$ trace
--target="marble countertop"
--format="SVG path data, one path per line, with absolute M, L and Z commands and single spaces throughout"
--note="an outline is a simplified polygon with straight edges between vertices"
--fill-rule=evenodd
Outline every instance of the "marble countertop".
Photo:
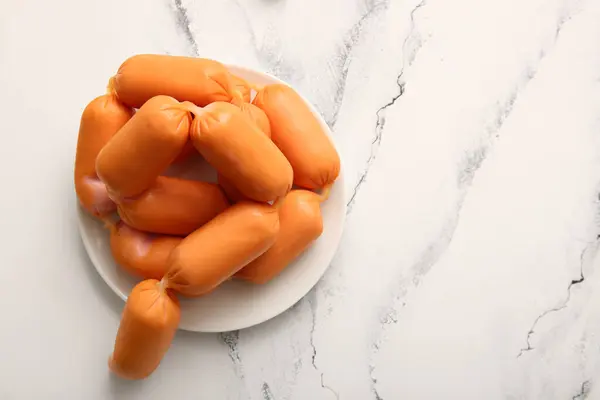
M 0 3 L 0 105 L 4 119 L 1 165 L 3 187 L 2 290 L 3 327 L 0 331 L 0 399 L 301 399 L 386 400 L 457 399 L 599 399 L 600 349 L 600 260 L 597 256 L 600 230 L 600 10 L 599 0 L 173 0 L 38 1 L 8 0 Z M 293 84 L 316 105 L 334 131 L 346 173 L 349 204 L 346 229 L 338 252 L 326 275 L 306 297 L 281 316 L 253 328 L 219 335 L 180 332 L 159 369 L 147 381 L 127 383 L 111 377 L 106 366 L 123 305 L 94 271 L 78 235 L 72 171 L 79 117 L 87 101 L 103 92 L 107 79 L 127 56 L 146 52 L 194 55 L 265 70 Z

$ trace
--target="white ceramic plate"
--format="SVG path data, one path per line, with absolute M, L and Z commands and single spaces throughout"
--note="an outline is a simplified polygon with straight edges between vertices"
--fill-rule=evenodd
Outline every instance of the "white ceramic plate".
M 236 330 L 252 326 L 273 318 L 299 301 L 320 279 L 331 262 L 340 240 L 344 224 L 346 208 L 343 171 L 341 171 L 339 177 L 333 186 L 328 200 L 321 205 L 324 227 L 323 233 L 319 239 L 275 279 L 264 285 L 257 285 L 235 280 L 226 282 L 209 295 L 196 299 L 181 299 L 182 315 L 180 329 L 201 332 L 220 332 Z M 79 208 L 78 214 L 80 231 L 84 245 L 95 268 L 112 290 L 125 301 L 133 286 L 139 281 L 125 272 L 115 263 L 110 251 L 109 234 L 103 225 Z M 255 84 L 285 83 L 270 75 L 241 67 L 229 66 L 230 71 Z M 189 171 L 172 171 L 173 175 L 183 173 L 184 176 L 214 180 L 214 172 L 208 165 L 200 163 L 200 174 L 189 174 Z M 327 133 L 331 136 L 330 130 L 314 107 L 305 100 Z M 198 171 L 198 165 L 194 165 L 194 169 Z

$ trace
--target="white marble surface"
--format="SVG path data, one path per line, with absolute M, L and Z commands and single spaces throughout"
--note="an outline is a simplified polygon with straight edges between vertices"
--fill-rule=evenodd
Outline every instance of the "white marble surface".
M 341 399 L 347 400 L 495 399 L 600 399 L 600 260 L 597 256 L 600 222 L 600 0 L 212 0 L 47 1 L 5 0 L 0 3 L 0 107 L 4 122 L 1 164 L 3 225 L 0 351 L 0 399 Z M 333 128 L 347 174 L 349 199 L 347 227 L 338 254 L 324 278 L 306 297 L 286 313 L 258 327 L 220 335 L 179 333 L 159 370 L 146 382 L 124 383 L 110 376 L 106 366 L 123 304 L 100 280 L 85 254 L 77 232 L 72 170 L 79 115 L 88 100 L 103 91 L 107 79 L 128 55 L 145 52 L 197 55 L 266 70 L 292 83 L 318 107 Z

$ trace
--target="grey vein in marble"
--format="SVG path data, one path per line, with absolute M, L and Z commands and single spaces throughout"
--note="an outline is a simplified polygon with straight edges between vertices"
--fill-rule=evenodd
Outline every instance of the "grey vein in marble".
M 298 75 L 296 67 L 286 62 L 282 54 L 282 45 L 278 34 L 275 28 L 271 24 L 267 28 L 267 32 L 265 40 L 259 48 L 257 45 L 257 52 L 258 58 L 262 65 L 267 66 L 268 71 L 279 78 L 285 81 L 290 82 L 294 81 Z
M 352 60 L 351 56 L 353 48 L 360 40 L 364 25 L 370 19 L 388 8 L 390 0 L 376 1 L 368 1 L 367 10 L 353 26 L 349 30 L 344 36 L 343 42 L 337 54 L 338 61 L 336 68 L 340 71 L 335 74 L 338 78 L 336 82 L 337 89 L 333 100 L 334 104 L 333 114 L 326 121 L 329 127 L 333 129 L 337 120 L 345 92 L 347 77 Z
M 380 13 L 386 10 L 389 4 L 390 0 L 370 0 L 367 3 L 365 12 L 351 28 L 344 34 L 332 61 L 328 62 L 329 68 L 333 70 L 331 75 L 335 77 L 335 82 L 333 83 L 336 87 L 332 103 L 332 113 L 324 113 L 318 103 L 314 105 L 323 115 L 328 126 L 333 129 L 337 120 L 341 105 L 345 92 L 347 76 L 351 63 L 351 55 L 354 47 L 360 40 L 365 24 Z M 284 80 L 292 82 L 299 77 L 295 67 L 286 61 L 282 55 L 282 45 L 276 33 L 266 35 L 268 40 L 259 47 L 256 46 L 258 59 L 275 75 Z M 252 42 L 256 44 L 256 39 L 252 31 Z M 244 15 L 247 19 L 247 15 L 244 9 Z
M 311 322 L 309 336 L 309 343 L 311 347 L 312 352 L 311 357 L 311 363 L 313 368 L 316 372 L 320 374 L 320 384 L 322 388 L 327 390 L 333 394 L 338 400 L 339 394 L 330 386 L 325 383 L 324 378 L 324 374 L 318 367 L 316 363 L 317 351 L 314 341 L 314 336 L 316 324 L 316 316 L 317 298 L 315 289 L 313 288 L 306 296 L 305 298 L 309 305 L 311 314 Z
M 571 14 L 568 12 L 559 16 L 553 41 L 547 48 L 542 50 L 534 64 L 526 69 L 523 80 L 519 82 L 499 110 L 493 124 L 487 130 L 487 135 L 489 142 L 469 153 L 464 160 L 465 167 L 459 169 L 457 177 L 457 184 L 462 193 L 456 205 L 454 216 L 445 223 L 441 234 L 436 241 L 429 245 L 421 258 L 412 269 L 414 272 L 411 281 L 413 286 L 418 286 L 419 283 L 437 262 L 450 245 L 454 233 L 458 225 L 461 210 L 470 186 L 477 171 L 481 166 L 495 142 L 500 137 L 498 133 L 511 113 L 519 95 L 534 77 L 541 62 L 556 43 L 563 25 L 571 19 Z M 388 312 L 381 318 L 380 332 L 384 331 L 386 325 L 398 323 L 398 301 L 407 295 L 407 283 L 403 280 L 397 289 L 392 305 L 388 308 Z M 355 187 L 354 192 L 348 204 L 347 214 L 351 211 L 351 207 L 358 190 L 362 184 L 375 157 L 381 138 L 381 132 L 374 138 L 371 155 L 367 163 L 367 167 Z M 527 348 L 522 349 L 517 358 L 521 356 L 523 352 L 531 350 L 529 340 L 535 326 L 543 317 L 550 313 L 564 308 L 570 298 L 571 287 L 584 281 L 583 269 L 580 278 L 571 282 L 568 288 L 568 297 L 564 304 L 558 308 L 545 311 L 534 322 L 527 336 Z M 370 365 L 370 376 L 372 389 L 376 400 L 383 400 L 376 388 L 377 381 L 374 377 L 375 365 Z M 397 99 L 404 93 L 404 84 L 399 83 L 404 71 L 402 70 L 398 78 L 400 90 L 399 95 L 379 110 L 378 114 L 394 104 Z M 381 345 L 381 333 L 378 339 L 372 345 L 372 359 L 378 353 Z M 414 28 L 414 12 L 426 2 L 422 1 L 411 13 L 411 35 Z M 385 125 L 385 114 L 382 121 L 379 117 L 377 127 Z M 407 304 L 403 301 L 402 308 Z
M 582 382 L 580 390 L 576 395 L 572 397 L 572 400 L 582 400 L 586 399 L 589 393 L 590 382 L 591 381 L 587 380 L 583 382 Z
M 264 382 L 261 388 L 261 395 L 262 393 L 263 400 L 274 400 L 274 398 L 269 385 L 267 384 L 269 383 Z
M 383 132 L 385 125 L 385 113 L 388 108 L 393 106 L 396 102 L 405 92 L 405 83 L 403 80 L 404 71 L 406 66 L 410 66 L 416 55 L 420 46 L 412 54 L 412 60 L 409 60 L 406 54 L 406 46 L 409 41 L 415 32 L 415 22 L 414 17 L 417 10 L 425 5 L 427 1 L 423 0 L 410 12 L 410 25 L 408 33 L 404 40 L 402 45 L 403 51 L 402 63 L 399 74 L 396 79 L 396 84 L 398 87 L 398 93 L 376 111 L 376 124 L 374 129 L 375 134 L 371 144 L 370 154 L 367 160 L 366 165 L 357 182 L 353 189 L 352 194 L 347 204 L 347 215 L 351 212 L 360 188 L 365 181 L 372 165 L 375 160 L 383 136 Z
M 187 9 L 183 5 L 181 0 L 174 0 L 173 3 L 174 14 L 178 28 L 182 31 L 191 49 L 193 55 L 197 56 L 199 55 L 199 51 L 197 42 L 192 34 L 190 21 L 188 16 Z
M 306 295 L 306 300 L 309 304 L 311 312 L 311 324 L 309 336 L 309 340 L 312 351 L 311 360 L 312 365 L 314 369 L 318 371 L 318 367 L 316 365 L 316 360 L 317 352 L 316 347 L 314 343 L 314 335 L 316 324 L 316 292 L 314 288 Z
M 234 366 L 235 372 L 239 379 L 244 379 L 244 374 L 241 361 L 238 349 L 239 337 L 239 330 L 235 330 L 237 331 L 224 332 L 219 335 L 224 344 L 228 346 L 228 354 Z
M 546 310 L 537 316 L 527 334 L 526 341 L 526 346 L 519 351 L 517 358 L 519 358 L 525 353 L 535 349 L 531 344 L 531 336 L 535 333 L 535 329 L 537 325 L 542 319 L 550 314 L 563 310 L 568 306 L 572 295 L 572 288 L 577 285 L 582 284 L 585 280 L 584 271 L 584 267 L 586 260 L 586 256 L 589 249 L 597 247 L 597 242 L 593 242 L 584 248 L 580 257 L 580 264 L 579 277 L 570 281 L 567 287 L 567 292 L 565 300 L 561 304 L 560 306 L 554 307 Z
M 305 298 L 310 308 L 311 318 L 309 337 L 308 339 L 312 352 L 310 357 L 310 361 L 314 370 L 321 375 L 321 379 L 320 383 L 322 388 L 327 390 L 332 393 L 337 400 L 339 398 L 339 394 L 330 386 L 325 383 L 325 375 L 319 368 L 316 361 L 317 357 L 317 348 L 315 345 L 315 329 L 317 322 L 317 299 L 316 290 L 314 287 L 306 296 Z
M 321 373 L 320 378 L 320 384 L 322 388 L 326 389 L 332 393 L 335 397 L 338 400 L 339 400 L 339 396 L 338 392 L 333 389 L 329 386 L 324 383 L 324 375 L 325 374 Z
M 254 30 L 247 9 L 237 0 L 232 0 L 235 4 L 240 10 L 242 14 L 243 19 L 247 27 L 247 32 L 249 33 L 251 42 L 253 46 L 254 50 L 258 57 L 258 48 L 255 31 Z

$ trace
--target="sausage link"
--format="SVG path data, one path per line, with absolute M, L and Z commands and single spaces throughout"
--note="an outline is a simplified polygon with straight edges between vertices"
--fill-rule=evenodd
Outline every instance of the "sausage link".
M 293 172 L 290 164 L 271 140 L 251 121 L 247 115 L 234 105 L 222 102 L 215 102 L 202 109 L 193 110 L 195 117 L 190 130 L 190 137 L 196 148 L 205 159 L 222 175 L 228 180 L 245 196 L 255 201 L 268 202 L 284 196 L 291 188 L 293 177 Z
M 180 244 L 183 238 L 179 237 L 163 235 L 157 235 L 140 231 L 129 226 L 121 220 L 117 224 L 111 227 L 110 242 L 111 252 L 117 264 L 133 276 L 140 277 L 144 279 L 161 279 L 166 273 L 168 266 L 167 262 L 170 255 L 174 248 Z
M 188 138 L 191 116 L 188 112 L 179 108 L 180 104 L 172 97 L 164 96 L 156 96 L 144 104 L 139 110 L 105 146 L 100 152 L 96 161 L 96 169 L 99 177 L 105 183 L 112 198 L 127 198 L 137 196 L 150 187 L 155 180 L 181 152 Z
M 185 236 L 209 221 L 227 208 L 229 204 L 223 192 L 217 184 L 183 179 L 173 177 L 159 176 L 152 186 L 138 197 L 134 199 L 119 201 L 118 210 L 121 219 L 134 228 L 144 231 L 156 233 Z
M 172 251 L 169 263 L 169 269 L 165 278 L 166 286 L 186 296 L 195 297 L 208 293 L 243 267 L 266 251 L 275 241 L 279 228 L 279 222 L 277 210 L 271 205 L 251 202 L 240 202 L 226 210 L 211 221 L 185 238 L 179 246 Z
M 292 190 L 284 199 L 279 209 L 280 230 L 274 245 L 262 255 L 237 272 L 235 277 L 259 284 L 263 284 L 273 279 L 304 251 L 308 248 L 310 244 L 322 234 L 323 228 L 323 223 L 320 208 L 321 196 L 313 192 L 304 190 Z
M 269 121 L 265 113 L 261 109 L 250 103 L 245 103 L 234 100 L 232 103 L 239 107 L 243 113 L 247 115 L 266 136 L 270 138 L 271 134 Z M 245 196 L 241 194 L 239 190 L 226 178 L 222 174 L 218 173 L 217 176 L 217 180 L 230 201 L 237 202 L 243 200 L 249 200 Z
M 238 106 L 241 110 L 267 137 L 271 138 L 271 132 L 270 123 L 268 118 L 265 112 L 258 107 L 251 103 L 239 103 Z
M 192 155 L 196 153 L 197 155 L 197 152 L 193 144 L 190 140 L 188 140 L 180 153 L 173 162 L 175 164 L 180 164 L 184 162 L 189 159 Z
M 294 174 L 294 183 L 299 186 L 310 189 L 322 188 L 331 184 L 337 179 L 340 169 L 340 161 L 338 153 L 319 122 L 302 98 L 289 86 L 281 84 L 272 84 L 264 87 L 259 91 L 252 102 L 265 112 L 271 124 L 272 139 L 289 161 L 293 168 Z
M 82 114 L 77 143 L 74 176 L 75 190 L 80 203 L 89 213 L 100 218 L 116 210 L 116 205 L 108 196 L 105 185 L 97 177 L 95 164 L 98 153 L 122 126 L 131 118 L 133 111 L 119 102 L 115 96 L 110 93 L 96 98 L 87 105 Z
M 247 197 L 242 194 L 230 181 L 221 174 L 217 172 L 217 180 L 219 185 L 222 189 L 228 199 L 232 203 L 237 203 L 241 201 L 251 201 Z
M 199 106 L 203 106 L 215 101 L 230 101 L 232 97 L 232 88 L 236 88 L 232 83 L 230 74 L 224 65 L 214 60 L 188 57 L 152 54 L 143 54 L 130 57 L 120 67 L 117 73 L 111 80 L 110 85 L 122 102 L 132 107 L 139 108 L 148 100 L 158 95 L 168 95 L 180 101 L 191 101 Z
M 167 291 L 158 280 L 150 279 L 141 282 L 135 286 L 129 296 L 122 315 L 115 342 L 113 352 L 109 359 L 109 369 L 118 376 L 127 379 L 142 379 L 148 377 L 159 365 L 164 355 L 168 350 L 176 332 L 180 321 L 180 308 L 179 303 L 175 296 Z

